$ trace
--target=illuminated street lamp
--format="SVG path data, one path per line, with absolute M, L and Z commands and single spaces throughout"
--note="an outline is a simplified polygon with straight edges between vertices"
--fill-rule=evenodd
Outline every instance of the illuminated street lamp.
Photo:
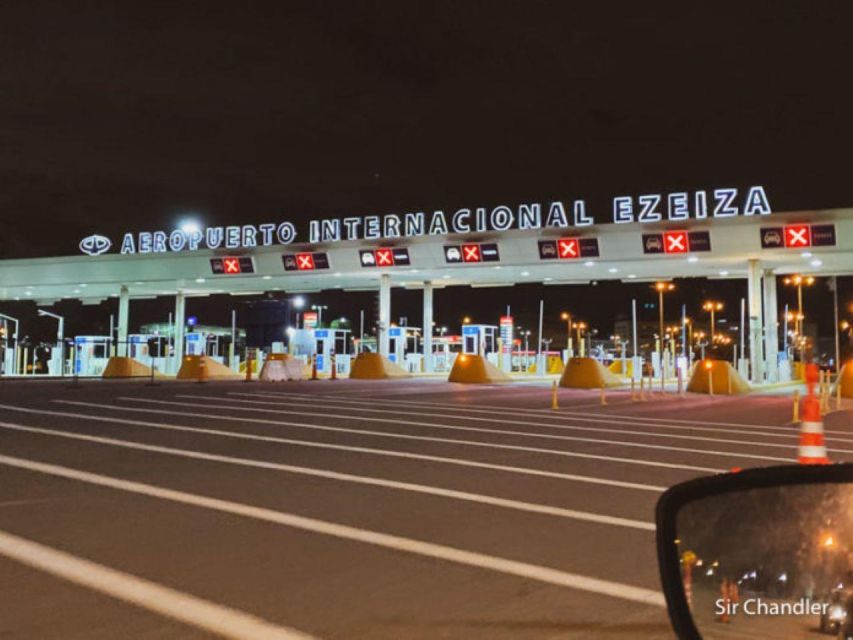
M 567 352 L 570 358 L 572 355 L 572 317 L 570 312 L 565 311 L 561 313 L 561 319 L 566 322 L 567 330 Z
M 659 303 L 659 331 L 660 341 L 658 351 L 661 358 L 661 374 L 663 377 L 663 363 L 662 356 L 664 349 L 664 294 L 673 291 L 675 287 L 674 283 L 659 281 L 655 283 L 654 288 L 658 293 Z
M 713 343 L 715 334 L 715 313 L 722 310 L 724 306 L 722 302 L 714 301 L 710 301 L 710 300 L 703 303 L 703 310 L 709 312 L 710 312 L 710 342 Z
M 795 326 L 795 333 L 800 344 L 800 359 L 803 360 L 804 350 L 803 330 L 804 324 L 803 286 L 810 286 L 814 284 L 815 280 L 814 276 L 805 276 L 797 274 L 784 279 L 784 284 L 790 286 L 795 286 L 797 289 L 797 298 L 798 302 L 797 315 Z
M 576 329 L 577 333 L 577 338 L 579 345 L 579 352 L 581 358 L 585 357 L 585 344 L 582 337 L 583 331 L 587 329 L 588 327 L 587 323 L 583 322 L 577 322 L 572 324 L 572 327 Z
M 317 311 L 318 315 L 317 321 L 318 321 L 317 327 L 322 329 L 322 317 L 323 311 L 328 309 L 328 305 L 311 305 L 311 309 L 314 311 Z

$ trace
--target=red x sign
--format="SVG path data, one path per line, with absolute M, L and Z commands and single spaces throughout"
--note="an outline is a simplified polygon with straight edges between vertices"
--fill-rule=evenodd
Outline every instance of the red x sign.
M 393 250 L 389 249 L 377 249 L 375 252 L 377 266 L 394 266 Z
M 688 235 L 686 231 L 672 231 L 668 232 L 664 232 L 664 249 L 665 253 L 670 254 L 686 253 L 689 251 L 688 242 Z
M 303 271 L 301 270 L 309 271 L 314 270 L 315 266 L 313 256 L 311 253 L 302 253 L 296 254 L 297 264 L 298 270 Z
M 793 225 L 785 226 L 784 240 L 786 248 L 799 248 L 811 246 L 810 226 L 805 223 L 800 225 Z
M 558 240 L 559 257 L 562 259 L 571 259 L 580 257 L 579 244 L 579 240 L 576 238 L 565 238 Z
M 481 262 L 481 258 L 480 247 L 478 244 L 472 244 L 468 245 L 462 245 L 463 253 L 463 261 L 467 263 L 472 262 Z
M 239 258 L 223 258 L 223 272 L 226 274 L 237 274 L 241 273 Z

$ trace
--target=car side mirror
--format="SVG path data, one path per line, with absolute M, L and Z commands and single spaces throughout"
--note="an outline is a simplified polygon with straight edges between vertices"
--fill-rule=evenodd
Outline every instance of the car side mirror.
M 853 638 L 853 464 L 770 467 L 699 479 L 674 486 L 662 495 L 657 505 L 657 545 L 661 580 L 673 629 L 681 640 L 751 638 L 755 640 L 816 637 L 817 631 L 836 634 L 841 638 Z

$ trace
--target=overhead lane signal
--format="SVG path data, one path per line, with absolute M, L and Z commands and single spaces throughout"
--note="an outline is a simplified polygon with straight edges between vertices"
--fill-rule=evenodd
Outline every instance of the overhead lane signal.
M 382 248 L 359 251 L 361 267 L 383 267 L 408 266 L 411 264 L 408 249 L 404 247 L 400 248 Z
M 499 262 L 500 258 L 498 246 L 496 243 L 468 243 L 460 245 L 446 245 L 444 248 L 446 263 L 450 264 L 465 263 Z
M 253 258 L 248 256 L 228 256 L 224 257 L 210 258 L 211 270 L 213 275 L 230 275 L 251 274 L 255 273 Z
M 282 261 L 285 270 L 290 272 L 294 271 L 309 272 L 319 270 L 325 270 L 330 268 L 328 254 L 324 252 L 301 252 L 294 254 L 286 254 L 282 255 Z
M 538 242 L 539 256 L 541 260 L 550 260 L 554 259 L 565 260 L 571 260 L 581 258 L 588 258 L 599 257 L 599 247 L 597 238 L 577 237 L 569 237 L 552 240 L 541 240 Z
M 643 250 L 644 254 L 659 254 L 674 255 L 698 252 L 707 252 L 711 251 L 710 231 L 702 231 L 672 230 L 659 233 L 642 235 Z

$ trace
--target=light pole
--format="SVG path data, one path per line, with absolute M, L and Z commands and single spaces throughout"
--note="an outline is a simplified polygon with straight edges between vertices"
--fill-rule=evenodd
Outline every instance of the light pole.
M 577 322 L 572 325 L 577 331 L 577 339 L 579 346 L 579 352 L 581 358 L 585 357 L 585 344 L 582 337 L 584 331 L 588 325 L 584 322 Z
M 300 310 L 304 308 L 305 304 L 305 300 L 303 296 L 298 295 L 293 298 L 289 301 L 293 308 L 297 310 L 295 316 L 295 325 L 296 329 L 300 329 Z
M 59 362 L 60 376 L 64 376 L 64 368 L 65 364 L 64 355 L 64 318 L 59 315 L 42 309 L 38 309 L 38 317 L 51 317 L 58 320 L 58 326 L 57 335 L 59 351 Z
M 322 315 L 324 310 L 328 309 L 328 305 L 311 305 L 311 310 L 317 311 L 318 315 L 318 328 L 322 328 Z
M 800 344 L 800 357 L 801 363 L 804 359 L 804 341 L 805 337 L 803 334 L 804 324 L 803 286 L 811 286 L 815 281 L 814 276 L 805 276 L 797 274 L 784 279 L 784 284 L 790 286 L 796 286 L 797 290 L 798 309 L 795 327 L 795 333 Z
M 710 331 L 709 342 L 713 349 L 715 332 L 715 313 L 723 309 L 723 303 L 709 300 L 703 304 L 703 310 L 710 312 Z
M 562 320 L 566 321 L 567 329 L 567 357 L 573 357 L 572 340 L 572 317 L 570 312 L 563 311 L 560 316 Z

